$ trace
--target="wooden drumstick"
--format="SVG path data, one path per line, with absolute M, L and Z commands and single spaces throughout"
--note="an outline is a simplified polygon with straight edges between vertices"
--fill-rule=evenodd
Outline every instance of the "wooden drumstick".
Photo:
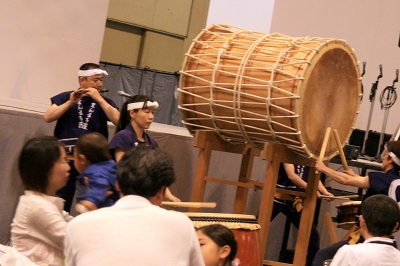
M 341 144 L 340 138 L 337 130 L 335 128 L 334 130 L 334 135 L 339 152 L 343 167 L 344 167 L 344 170 L 348 170 L 349 169 L 346 158 L 345 157 Z
M 324 157 L 325 153 L 329 138 L 331 132 L 331 128 L 329 127 L 327 127 L 323 142 L 320 153 L 319 160 L 322 161 Z M 315 174 L 318 174 L 318 172 L 319 171 L 315 170 Z
M 180 207 L 197 208 L 215 208 L 216 206 L 216 202 L 174 202 L 162 201 L 162 206 Z

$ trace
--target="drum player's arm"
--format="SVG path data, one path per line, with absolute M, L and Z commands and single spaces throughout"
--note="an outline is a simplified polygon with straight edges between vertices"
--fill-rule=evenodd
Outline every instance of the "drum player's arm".
M 284 163 L 284 168 L 286 173 L 288 177 L 293 183 L 302 188 L 305 189 L 307 188 L 307 183 L 302 179 L 295 173 L 294 165 L 292 164 Z M 319 181 L 318 188 L 318 197 L 320 197 L 320 194 L 328 196 L 332 196 L 334 195 L 329 192 L 328 192 L 324 185 L 323 185 L 321 181 Z
M 328 167 L 321 161 L 316 161 L 315 164 L 315 169 L 322 173 L 326 174 L 328 176 L 337 182 L 344 185 L 349 185 L 354 186 L 359 188 L 368 189 L 370 185 L 369 182 L 369 178 L 365 176 L 365 177 L 357 175 L 352 171 L 348 171 L 344 172 L 336 171 Z

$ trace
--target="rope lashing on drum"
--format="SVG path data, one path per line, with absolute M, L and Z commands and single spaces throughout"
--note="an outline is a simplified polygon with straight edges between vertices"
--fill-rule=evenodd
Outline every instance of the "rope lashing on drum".
M 259 44 L 265 40 L 267 36 L 263 35 L 252 43 L 245 53 L 238 67 L 237 75 L 236 75 L 234 88 L 233 93 L 233 100 L 234 110 L 234 118 L 237 123 L 238 129 L 242 134 L 247 143 L 252 144 L 253 142 L 249 136 L 248 136 L 247 132 L 244 127 L 242 121 L 241 98 L 241 94 L 242 82 L 247 63 L 250 57 L 254 54 L 254 49 L 258 48 Z
M 220 63 L 221 57 L 228 48 L 229 48 L 232 41 L 237 36 L 237 32 L 234 32 L 231 37 L 226 39 L 221 48 L 218 50 L 217 59 L 212 72 L 212 77 L 210 83 L 210 97 L 209 101 L 210 117 L 212 123 L 214 127 L 214 132 L 220 136 L 220 137 L 226 141 L 230 141 L 229 140 L 225 135 L 221 134 L 221 131 L 217 124 L 217 123 L 213 107 L 214 105 L 214 90 L 216 86 L 216 75 L 218 71 Z

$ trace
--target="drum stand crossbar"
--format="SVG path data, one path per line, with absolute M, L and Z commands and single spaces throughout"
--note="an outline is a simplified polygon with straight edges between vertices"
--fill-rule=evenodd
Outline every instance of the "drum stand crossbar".
M 262 253 L 263 265 L 305 265 L 310 235 L 316 206 L 319 177 L 312 168 L 309 174 L 307 188 L 305 192 L 291 191 L 283 190 L 276 187 L 278 176 L 280 163 L 290 163 L 303 165 L 313 167 L 315 160 L 303 157 L 293 153 L 288 148 L 283 145 L 271 143 L 265 143 L 262 158 L 268 162 L 264 183 L 251 179 L 251 173 L 254 157 L 260 155 L 260 151 L 252 148 L 247 145 L 233 145 L 222 140 L 217 134 L 212 131 L 207 131 L 197 130 L 195 136 L 194 146 L 200 148 L 199 152 L 192 191 L 191 201 L 203 201 L 207 181 L 237 186 L 233 213 L 244 213 L 246 205 L 248 190 L 250 188 L 262 189 L 262 196 L 259 209 L 258 222 L 261 226 L 260 233 L 260 238 Z M 303 197 L 304 201 L 294 256 L 293 264 L 289 264 L 272 261 L 263 260 L 265 249 L 267 245 L 270 222 L 273 207 L 274 197 L 276 192 Z M 212 150 L 243 154 L 238 182 L 208 177 L 208 171 Z M 193 208 L 188 211 L 194 212 L 199 211 L 199 208 Z

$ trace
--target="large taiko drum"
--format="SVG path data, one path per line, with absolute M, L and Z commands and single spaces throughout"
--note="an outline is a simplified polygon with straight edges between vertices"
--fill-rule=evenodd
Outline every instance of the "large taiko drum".
M 204 226 L 212 224 L 221 224 L 229 228 L 235 236 L 237 242 L 238 248 L 236 256 L 240 261 L 241 266 L 249 265 L 254 266 L 262 265 L 262 255 L 259 234 L 260 225 L 258 223 L 254 215 L 235 214 L 213 213 L 199 213 L 187 212 L 186 214 L 192 221 L 196 230 Z
M 356 217 L 358 213 L 359 209 L 361 205 L 361 201 L 351 201 L 347 202 L 344 202 L 343 204 L 336 206 L 337 210 L 337 215 L 336 219 L 338 224 L 337 227 L 342 229 L 349 230 L 355 223 L 356 225 Z
M 262 150 L 265 142 L 271 142 L 283 144 L 293 151 L 308 158 L 318 158 L 327 126 L 337 130 L 343 146 L 350 136 L 359 110 L 361 91 L 361 78 L 357 60 L 352 49 L 344 40 L 321 38 L 295 38 L 277 34 L 266 34 L 245 30 L 228 25 L 212 25 L 203 31 L 195 38 L 186 55 L 182 69 L 179 92 L 180 100 L 180 107 L 184 123 L 192 134 L 197 130 L 213 130 L 226 141 L 236 144 L 246 143 Z M 337 154 L 337 145 L 331 137 L 326 150 L 326 157 L 330 158 Z

